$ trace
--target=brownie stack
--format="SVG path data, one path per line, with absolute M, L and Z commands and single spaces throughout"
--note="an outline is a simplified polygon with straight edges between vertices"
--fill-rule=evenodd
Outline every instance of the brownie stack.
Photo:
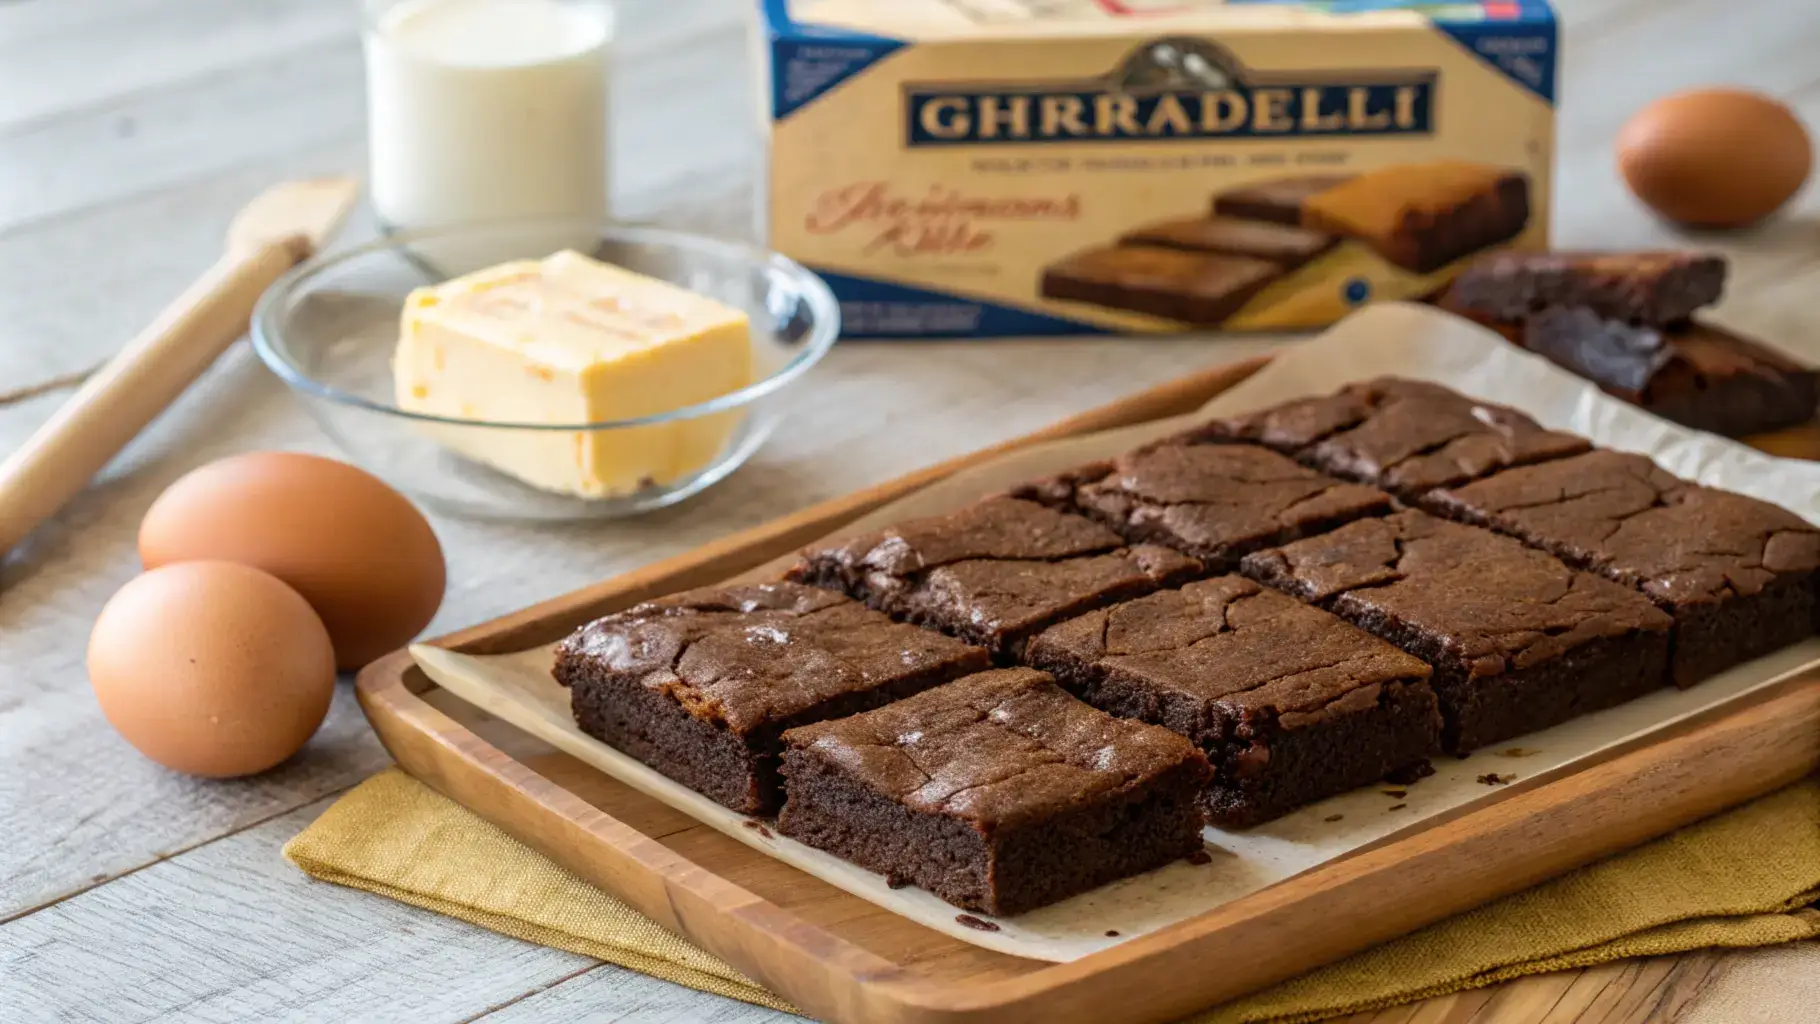
M 678 594 L 590 624 L 562 645 L 555 673 L 571 689 L 582 728 L 734 809 L 778 814 L 779 831 L 966 908 L 999 915 L 1021 912 L 1199 851 L 1199 824 L 1250 827 L 1341 791 L 1420 771 L 1438 752 L 1465 753 L 1675 684 L 1684 686 L 1815 633 L 1820 532 L 1777 506 L 1677 479 L 1639 456 L 1605 451 L 1516 413 L 1427 383 L 1385 378 L 1205 426 L 965 507 L 808 549 L 786 582 Z
M 1510 340 L 1595 383 L 1610 394 L 1674 422 L 1731 437 L 1742 437 L 1804 423 L 1814 417 L 1820 382 L 1815 372 L 1763 345 L 1694 319 L 1694 314 L 1719 300 L 1728 270 L 1722 256 L 1680 252 L 1590 253 L 1507 253 L 1489 255 L 1470 265 L 1438 300 L 1440 306 L 1496 329 Z

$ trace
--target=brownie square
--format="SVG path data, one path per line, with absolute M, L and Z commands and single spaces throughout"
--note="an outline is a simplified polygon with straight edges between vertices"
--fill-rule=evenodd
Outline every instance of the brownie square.
M 1460 488 L 1433 493 L 1427 502 L 1441 513 L 1511 534 L 1582 567 L 1639 590 L 1675 618 L 1672 678 L 1685 687 L 1727 668 L 1807 638 L 1815 632 L 1816 570 L 1820 568 L 1820 532 L 1791 512 L 1747 496 L 1696 485 L 1677 478 L 1640 455 L 1599 450 L 1563 461 L 1511 470 Z
M 1388 262 L 1412 272 L 1430 273 L 1466 255 L 1511 239 L 1523 230 L 1530 216 L 1528 178 L 1520 172 L 1466 161 L 1439 160 L 1426 163 L 1395 165 L 1374 170 L 1308 198 L 1304 204 L 1302 225 L 1363 240 Z
M 1194 578 L 1203 572 L 1201 562 L 1167 548 L 1145 544 L 1131 546 L 1105 525 L 1025 500 L 998 496 L 949 514 L 916 519 L 842 542 L 809 549 L 790 575 L 793 579 L 839 590 L 897 618 L 946 632 L 1014 659 L 1026 639 L 1050 625 L 1092 609 Z
M 1463 270 L 1448 291 L 1447 307 L 1496 322 L 1515 322 L 1547 308 L 1582 307 L 1603 318 L 1657 327 L 1687 320 L 1695 311 L 1720 300 L 1728 269 L 1722 256 L 1688 252 L 1648 251 L 1623 253 L 1553 252 L 1500 252 L 1480 258 Z
M 1213 213 L 1217 215 L 1300 227 L 1304 221 L 1303 209 L 1308 199 L 1351 180 L 1355 175 L 1311 175 L 1253 183 L 1222 192 L 1213 199 Z
M 1025 651 L 1028 664 L 1052 673 L 1063 686 L 1103 711 L 1168 727 L 1199 744 L 1215 770 L 1200 805 L 1210 823 L 1245 828 L 1421 763 L 1439 751 L 1441 720 L 1427 664 L 1327 613 L 1237 576 L 1223 576 L 1101 609 L 1053 627 L 1032 640 Z
M 570 690 L 574 716 L 582 730 L 738 812 L 764 814 L 775 811 L 782 797 L 776 765 L 784 729 L 869 709 L 990 666 L 988 653 L 946 637 L 903 625 L 835 593 L 793 582 L 698 589 L 642 604 L 585 625 L 559 645 L 553 675 Z
M 1584 438 L 1546 429 L 1515 409 L 1476 400 L 1433 383 L 1388 377 L 1347 386 L 1333 395 L 1297 400 L 1241 416 L 1215 421 L 1204 430 L 1208 435 L 1254 440 L 1331 474 L 1380 487 L 1408 500 L 1431 489 L 1467 482 L 1504 468 L 1577 454 L 1591 448 Z
M 1813 419 L 1819 394 L 1816 372 L 1762 345 L 1695 321 L 1671 329 L 1629 324 L 1582 307 L 1545 309 L 1530 316 L 1522 327 L 1522 345 L 1598 385 L 1608 393 L 1679 424 L 1727 436 L 1741 437 L 1801 424 Z
M 892 885 L 914 884 L 961 908 L 1002 916 L 1018 914 L 1159 866 L 1202 850 L 1201 821 L 1194 801 L 1210 770 L 1194 745 L 1169 730 L 1115 718 L 1072 698 L 1044 674 L 1025 668 L 976 674 L 864 714 L 795 729 L 785 734 L 784 772 L 788 796 L 777 825 L 783 834 L 886 875 Z
M 1203 326 L 1221 323 L 1245 305 L 1258 292 L 1285 274 L 1277 263 L 1249 257 L 1192 252 L 1162 247 L 1133 245 L 1097 249 L 1076 254 L 1044 269 L 1040 292 L 1046 298 L 1084 302 Z
M 1429 663 L 1435 669 L 1430 683 L 1440 701 L 1447 750 L 1463 752 L 1547 727 L 1649 693 L 1665 684 L 1672 619 L 1641 594 L 1603 577 L 1573 569 L 1555 557 L 1498 534 L 1409 510 L 1384 518 L 1358 521 L 1326 534 L 1248 556 L 1243 563 L 1245 574 L 1319 605 Z
M 1391 504 L 1390 496 L 1374 488 L 1326 477 L 1260 445 L 1224 443 L 1190 437 L 1158 443 L 1019 488 L 1014 495 L 1087 515 L 1108 525 L 1132 543 L 1160 543 L 1195 556 L 1213 571 L 1231 571 L 1245 553 L 1280 544 L 1365 516 L 1388 514 Z
M 1339 240 L 1333 235 L 1283 224 L 1216 216 L 1178 219 L 1144 226 L 1120 236 L 1120 245 L 1158 246 L 1196 252 L 1243 256 L 1270 261 L 1288 270 L 1298 268 L 1333 248 Z

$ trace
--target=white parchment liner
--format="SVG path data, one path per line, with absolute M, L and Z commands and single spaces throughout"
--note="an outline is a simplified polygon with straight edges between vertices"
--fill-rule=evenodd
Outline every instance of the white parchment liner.
M 990 919 L 997 932 L 962 925 L 955 908 L 918 889 L 890 889 L 879 876 L 770 832 L 578 731 L 570 715 L 567 692 L 550 677 L 551 647 L 498 656 L 471 657 L 421 645 L 412 649 L 417 662 L 441 687 L 640 791 L 827 882 L 954 938 L 1012 955 L 1066 962 L 1185 919 L 1468 804 L 1495 800 L 1508 782 L 1537 776 L 1751 692 L 1820 661 L 1818 638 L 1722 674 L 1688 691 L 1668 690 L 1461 758 L 1438 757 L 1435 775 L 1410 786 L 1379 785 L 1326 800 L 1246 832 L 1205 831 L 1213 861 L 1202 866 L 1181 862 L 1015 918 Z M 1741 445 L 1675 426 L 1613 400 L 1579 379 L 1467 322 L 1422 306 L 1389 303 L 1358 312 L 1312 341 L 1284 350 L 1265 368 L 1193 416 L 1041 445 L 971 469 L 874 512 L 839 534 L 852 533 L 916 515 L 947 511 L 1021 480 L 1119 452 L 1209 414 L 1239 412 L 1387 373 L 1424 378 L 1523 409 L 1548 426 L 1576 431 L 1605 446 L 1645 453 L 1677 475 L 1764 498 L 1820 523 L 1820 464 L 1769 457 Z M 745 576 L 774 575 L 781 562 Z

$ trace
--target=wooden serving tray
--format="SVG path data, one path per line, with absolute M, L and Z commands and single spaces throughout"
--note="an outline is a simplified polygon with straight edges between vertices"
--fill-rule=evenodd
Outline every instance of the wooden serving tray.
M 1802 673 L 1732 704 L 1600 755 L 1594 762 L 1526 779 L 1450 815 L 1425 820 L 1360 851 L 1181 923 L 1065 964 L 1047 963 L 996 953 L 939 934 L 810 877 L 515 731 L 442 691 L 401 650 L 363 670 L 356 686 L 366 714 L 391 753 L 407 771 L 818 1017 L 852 1022 L 1165 1021 L 1252 991 L 1593 861 L 1794 781 L 1820 767 L 1820 672 Z M 718 581 L 783 555 L 896 498 L 974 464 L 1026 444 L 1190 413 L 1264 364 L 1261 359 L 1222 366 L 1134 395 L 1039 432 L 812 508 L 618 578 L 434 641 L 467 654 L 502 653 L 551 642 L 591 619 L 656 596 Z

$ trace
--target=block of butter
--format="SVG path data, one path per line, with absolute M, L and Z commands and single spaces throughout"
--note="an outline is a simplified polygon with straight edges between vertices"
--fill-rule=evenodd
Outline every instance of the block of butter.
M 397 404 L 405 410 L 490 423 L 577 425 L 660 414 L 712 399 L 750 384 L 753 371 L 748 319 L 742 311 L 674 285 L 563 250 L 540 261 L 512 261 L 412 292 L 405 305 L 394 363 Z M 540 489 L 588 497 L 617 496 L 684 478 L 712 461 L 739 422 L 735 411 L 620 429 L 563 431 L 436 425 L 432 431 L 444 446 Z

